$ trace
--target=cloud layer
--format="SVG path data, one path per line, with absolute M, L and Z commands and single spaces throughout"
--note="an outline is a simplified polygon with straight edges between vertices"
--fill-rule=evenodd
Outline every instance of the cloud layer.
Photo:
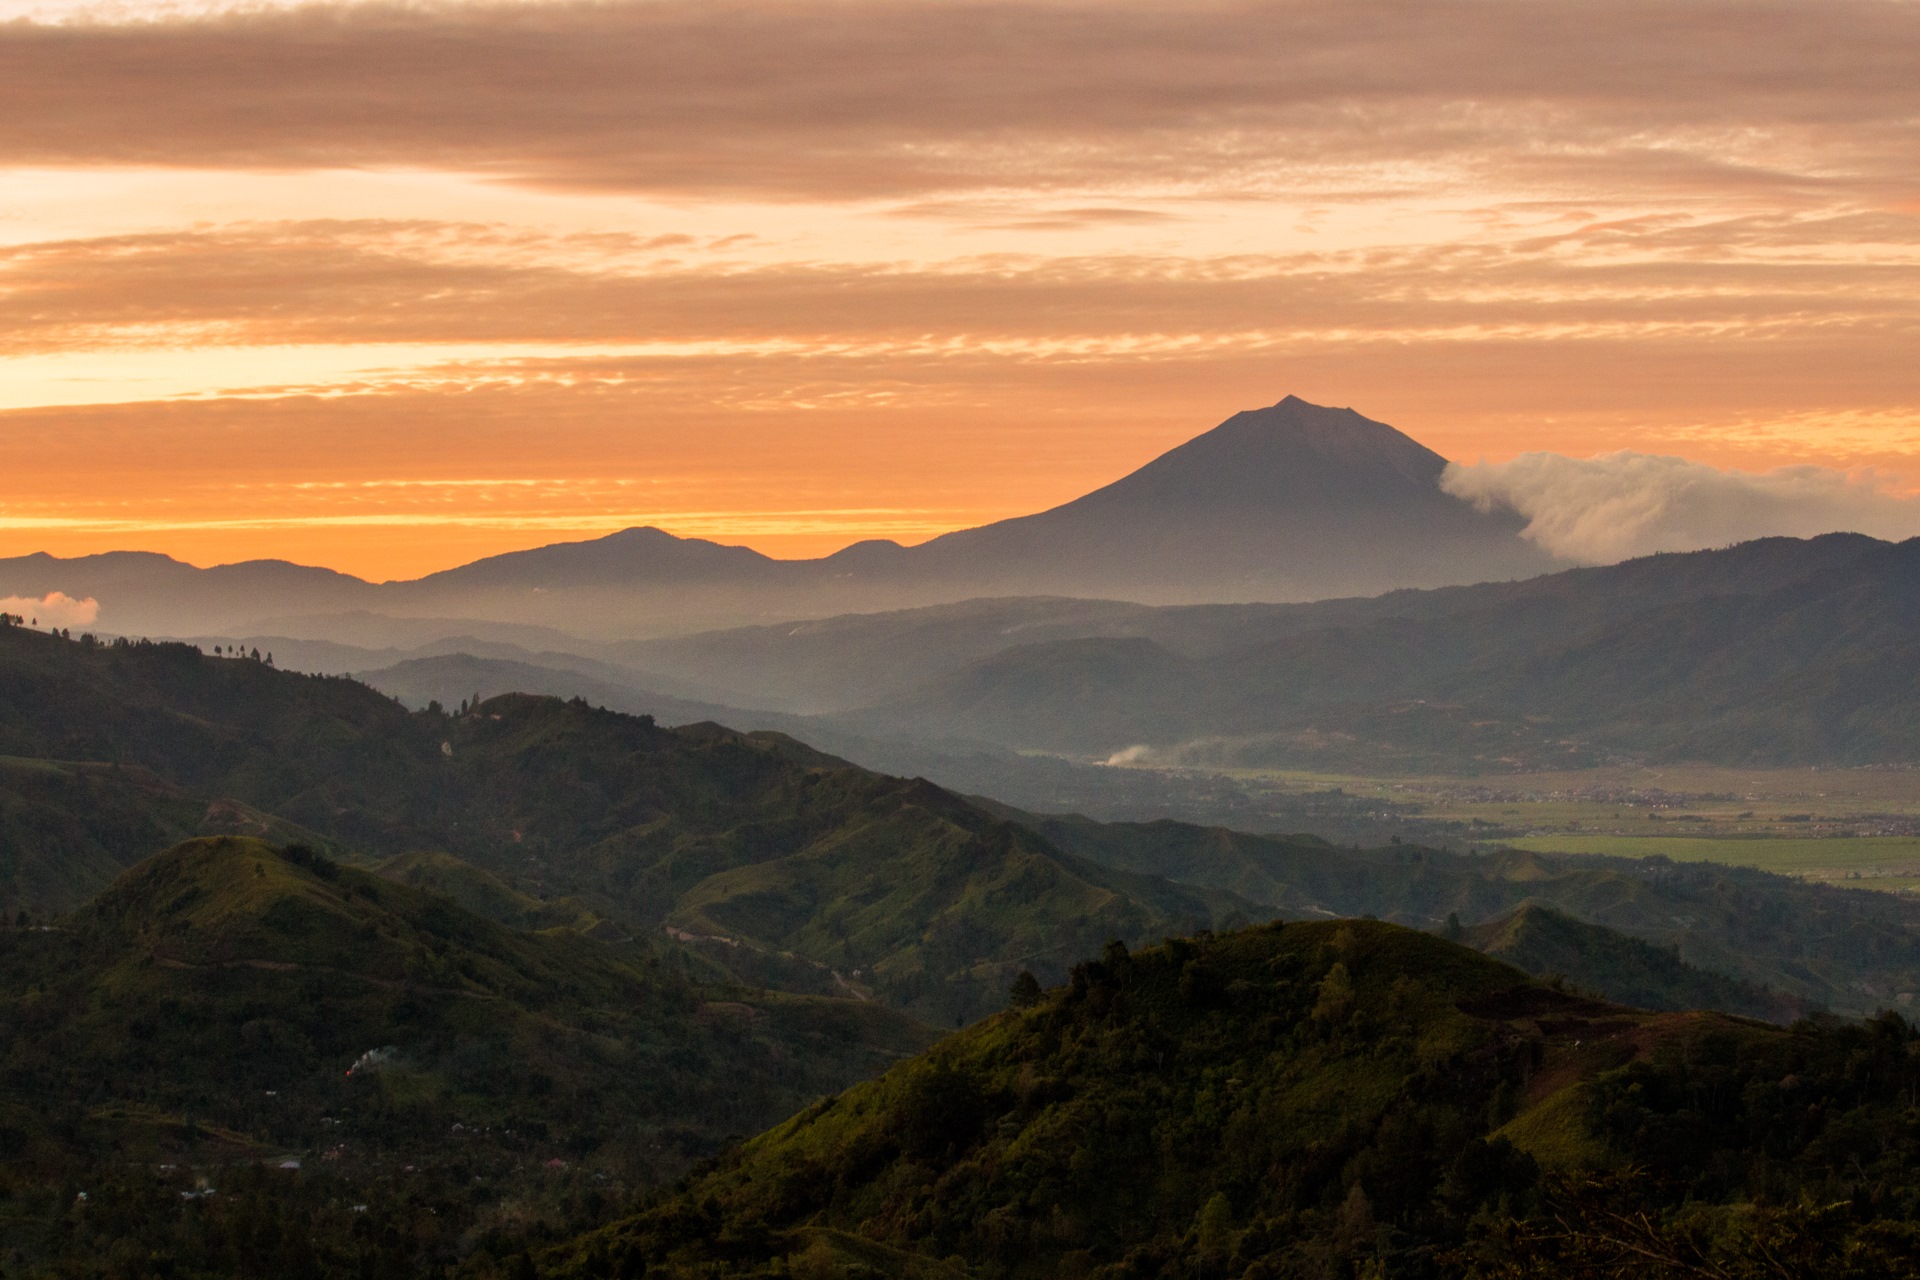
M 1656 552 L 1706 549 L 1771 535 L 1805 537 L 1834 532 L 1860 532 L 1894 541 L 1920 535 L 1920 500 L 1887 492 L 1878 477 L 1807 466 L 1752 473 L 1724 470 L 1682 458 L 1623 451 L 1584 459 L 1536 451 L 1502 463 L 1451 464 L 1441 480 L 1444 489 L 1485 509 L 1510 508 L 1528 520 L 1524 535 L 1560 558 L 1598 565 Z
M 93 598 L 76 599 L 56 590 L 39 598 L 15 596 L 0 597 L 0 612 L 17 615 L 42 628 L 62 628 L 91 625 L 99 616 L 99 602 Z
M 1445 168 L 1523 170 L 1541 181 L 1770 190 L 1904 185 L 1917 129 L 1910 87 L 1920 80 L 1920 7 L 1880 0 L 1429 0 L 1293 0 L 1287 3 L 1099 3 L 741 0 L 632 0 L 610 4 L 310 7 L 189 22 L 0 28 L 0 162 L 261 166 L 428 165 L 564 186 L 832 198 L 1137 184 L 1265 190 L 1276 177 L 1325 188 L 1416 189 Z

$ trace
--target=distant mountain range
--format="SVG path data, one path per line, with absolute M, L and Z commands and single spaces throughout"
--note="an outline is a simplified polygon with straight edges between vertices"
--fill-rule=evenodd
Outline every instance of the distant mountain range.
M 1117 820 L 1165 816 L 1263 831 L 1317 830 L 1345 841 L 1474 838 L 1346 795 L 1255 792 L 1213 770 L 1244 766 L 1397 773 L 1507 772 L 1608 763 L 1694 761 L 1747 765 L 1878 765 L 1920 761 L 1920 540 L 1898 545 L 1837 533 L 1812 539 L 1766 539 L 1716 551 L 1664 555 L 1521 580 L 1299 604 L 1165 606 L 1047 597 L 1000 598 L 645 640 L 595 643 L 527 627 L 514 643 L 476 637 L 456 619 L 379 620 L 384 648 L 269 634 L 193 636 L 196 645 L 259 649 L 292 670 L 353 675 L 417 708 L 518 692 L 554 695 L 677 724 L 704 721 L 788 733 L 862 765 L 1045 811 L 1075 810 Z
M 1162 607 L 1035 599 L 989 601 L 617 645 L 608 651 L 657 682 L 700 687 L 711 700 L 825 715 L 841 731 L 1104 759 L 1191 766 L 1260 765 L 1425 772 L 1580 766 L 1621 758 L 1756 764 L 1890 764 L 1920 759 L 1920 540 L 1896 544 L 1836 533 L 1812 539 L 1765 539 L 1718 551 L 1672 554 L 1507 582 L 1295 605 Z
M 982 596 L 1056 595 L 1162 604 L 1302 600 L 1529 576 L 1560 566 L 1519 535 L 1523 521 L 1511 512 L 1484 512 L 1438 487 L 1446 460 L 1393 428 L 1346 409 L 1324 408 L 1290 396 L 1272 407 L 1241 413 L 1114 483 L 1050 511 L 949 534 L 913 547 L 869 540 L 820 559 L 787 561 L 650 527 L 496 556 L 411 581 L 374 584 L 345 574 L 277 561 L 253 561 L 199 569 L 157 554 L 129 551 L 66 559 L 38 554 L 0 561 L 0 594 L 39 598 L 52 591 L 100 601 L 99 628 L 113 634 L 195 635 L 240 629 L 365 644 L 389 643 L 408 619 L 453 618 L 489 639 L 524 642 L 537 632 L 613 637 L 656 636 L 730 625 L 951 602 Z
M 1523 580 L 1300 604 L 1161 606 L 1043 597 L 993 599 L 647 640 L 539 649 L 455 635 L 411 648 L 368 649 L 265 635 L 240 638 L 303 670 L 350 671 L 415 706 L 520 690 L 565 696 L 680 723 L 704 719 L 792 733 L 873 767 L 918 773 L 1036 807 L 1087 807 L 1110 816 L 1139 816 L 1144 809 L 1084 798 L 1103 786 L 1084 765 L 1105 761 L 1190 768 L 1265 766 L 1397 772 L 1505 771 L 1635 760 L 1764 765 L 1905 763 L 1920 759 L 1920 546 L 1839 533 L 1811 539 L 1766 539 L 1716 551 L 1661 555 Z M 1161 803 L 1158 812 L 1245 825 L 1248 815 Z M 1331 829 L 1319 820 L 1263 829 Z

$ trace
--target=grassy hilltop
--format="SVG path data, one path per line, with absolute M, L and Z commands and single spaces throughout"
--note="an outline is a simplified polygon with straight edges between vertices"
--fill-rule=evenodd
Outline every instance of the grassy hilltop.
M 551 1253 L 544 1265 L 562 1276 L 1104 1277 L 1920 1275 L 1920 1117 L 1920 1040 L 1898 1017 L 1861 1027 L 1802 1025 L 1790 1030 L 1711 1013 L 1652 1014 L 1564 993 L 1464 947 L 1387 924 L 1350 921 L 1265 927 L 1107 954 L 1074 970 L 1072 982 L 955 1036 L 913 1062 L 806 1110 L 639 1215 Z

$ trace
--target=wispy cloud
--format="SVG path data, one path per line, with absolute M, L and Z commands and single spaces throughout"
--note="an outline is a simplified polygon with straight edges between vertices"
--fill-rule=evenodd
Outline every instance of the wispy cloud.
M 1806 466 L 1754 473 L 1725 470 L 1680 458 L 1623 451 L 1585 459 L 1538 452 L 1525 454 L 1504 463 L 1452 464 L 1441 479 L 1444 489 L 1485 509 L 1509 508 L 1528 519 L 1524 535 L 1557 556 L 1580 563 L 1609 563 L 1654 552 L 1704 549 L 1766 536 L 1808 536 L 1848 530 L 1896 540 L 1920 535 L 1920 499 L 1889 492 L 1880 476 Z
M 0 27 L 0 163 L 156 163 L 245 167 L 422 164 L 571 187 L 819 198 L 1127 185 L 1269 191 L 1273 184 L 1376 196 L 1418 190 L 1439 178 L 1514 169 L 1548 185 L 1745 190 L 1755 195 L 1905 187 L 1915 133 L 1910 87 L 1920 79 L 1920 11 L 1906 2 L 1765 0 L 1432 0 L 1295 0 L 1287 4 L 857 0 L 831 5 L 783 0 L 635 0 L 610 4 L 304 7 L 173 22 Z
M 234 226 L 0 247 L 0 332 L 9 352 L 317 343 L 667 344 L 686 352 L 701 343 L 843 347 L 1007 346 L 1018 353 L 1230 344 L 1241 348 L 1292 341 L 1795 339 L 1847 330 L 1856 347 L 1912 340 L 1920 326 L 1920 213 L 1863 219 L 1752 215 L 1511 237 L 1497 244 L 1447 243 L 1308 252 L 965 255 L 925 261 L 708 263 L 641 252 L 642 241 L 613 235 L 600 244 L 491 226 L 335 221 Z M 1877 247 L 1871 255 L 1830 251 L 1866 239 Z

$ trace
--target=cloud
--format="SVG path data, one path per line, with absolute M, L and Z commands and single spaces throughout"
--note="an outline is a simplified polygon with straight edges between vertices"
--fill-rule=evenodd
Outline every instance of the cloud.
M 1555 555 L 1578 563 L 1602 564 L 1656 552 L 1698 550 L 1766 536 L 1807 536 L 1846 531 L 1897 540 L 1920 534 L 1920 500 L 1889 493 L 1878 475 L 1809 466 L 1789 467 L 1761 473 L 1725 470 L 1677 457 L 1623 451 L 1585 459 L 1544 452 L 1527 453 L 1503 463 L 1450 464 L 1441 481 L 1444 490 L 1488 510 L 1507 507 L 1528 519 L 1524 535 Z
M 40 598 L 16 596 L 0 597 L 0 611 L 21 616 L 37 623 L 42 628 L 81 626 L 90 625 L 97 619 L 100 606 L 95 598 L 77 599 L 55 590 Z
M 1920 76 L 1920 5 L 1873 0 L 1427 0 L 1292 0 L 1288 3 L 856 0 L 633 0 L 523 5 L 314 5 L 155 23 L 0 24 L 0 164 L 149 164 L 261 168 L 407 165 L 460 170 L 553 187 L 844 199 L 1153 184 L 1154 188 L 1307 189 L 1380 195 L 1429 190 L 1447 175 L 1508 171 L 1585 189 L 1735 189 L 1763 199 L 1813 191 L 1906 191 L 1916 130 L 1910 95 Z
M 585 247 L 573 238 L 449 223 L 366 220 L 286 221 L 0 246 L 0 339 L 10 354 L 145 345 L 444 342 L 673 342 L 787 340 L 825 348 L 844 343 L 1028 340 L 1061 348 L 1087 339 L 1226 340 L 1241 348 L 1279 341 L 1644 340 L 1767 338 L 1770 361 L 1785 343 L 1819 343 L 1840 351 L 1905 353 L 1920 328 L 1920 215 L 1812 218 L 1769 215 L 1670 225 L 1608 226 L 1510 240 L 1291 253 L 991 255 L 918 262 L 774 261 L 744 264 L 648 254 L 626 236 Z M 1881 246 L 1877 256 L 1846 252 L 1854 244 Z

